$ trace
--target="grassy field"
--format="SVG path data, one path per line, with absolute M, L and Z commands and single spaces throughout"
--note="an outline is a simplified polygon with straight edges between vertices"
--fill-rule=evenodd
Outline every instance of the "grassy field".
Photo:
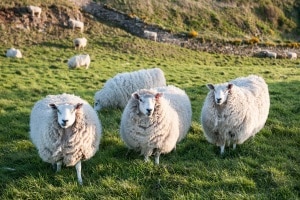
M 134 37 L 118 29 L 108 27 L 87 19 L 86 32 L 82 35 L 88 38 L 88 48 L 80 53 L 89 53 L 92 60 L 90 69 L 68 70 L 66 60 L 77 53 L 72 46 L 72 38 L 79 36 L 66 29 L 49 26 L 45 34 L 32 29 L 29 33 L 10 28 L 10 24 L 1 24 L 0 71 L 0 199 L 7 199 L 296 199 L 300 198 L 300 160 L 299 156 L 300 138 L 300 107 L 299 103 L 300 89 L 300 61 L 263 59 L 221 55 L 193 51 L 171 45 L 156 43 Z M 83 163 L 83 187 L 77 184 L 75 167 L 63 168 L 60 173 L 55 173 L 50 164 L 43 162 L 29 139 L 29 116 L 34 103 L 49 94 L 69 93 L 79 95 L 93 105 L 93 96 L 103 85 L 105 81 L 118 73 L 159 66 L 165 73 L 167 83 L 175 85 L 185 90 L 191 99 L 193 111 L 193 122 L 187 138 L 178 145 L 176 151 L 161 157 L 161 163 L 158 167 L 152 163 L 143 163 L 143 157 L 135 152 L 126 157 L 127 150 L 119 136 L 119 126 L 122 110 L 104 109 L 99 115 L 103 128 L 103 135 L 98 153 L 91 159 Z M 210 144 L 205 139 L 198 120 L 203 102 L 208 90 L 204 84 L 224 82 L 237 77 L 250 74 L 262 75 L 268 83 L 271 97 L 271 110 L 265 127 L 256 137 L 237 147 L 236 151 L 226 148 L 224 157 L 219 156 L 219 148 Z M 25 58 L 19 59 L 12 59 L 4 57 L 5 50 L 13 46 L 20 48 Z M 7 7 L 15 6 L 15 2 L 4 0 L 0 6 Z M 43 1 L 43 7 L 56 4 L 56 0 Z M 20 5 L 41 2 L 21 0 Z

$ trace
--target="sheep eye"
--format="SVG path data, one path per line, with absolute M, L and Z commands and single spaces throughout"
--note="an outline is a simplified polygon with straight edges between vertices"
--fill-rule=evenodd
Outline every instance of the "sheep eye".
M 138 100 L 141 102 L 143 102 L 143 100 L 141 99 Z

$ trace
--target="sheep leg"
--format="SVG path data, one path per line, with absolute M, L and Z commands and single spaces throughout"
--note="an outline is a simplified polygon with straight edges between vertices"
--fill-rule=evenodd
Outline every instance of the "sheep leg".
M 236 143 L 233 144 L 233 148 L 235 151 L 236 147 Z
M 155 157 L 155 164 L 158 165 L 159 165 L 159 163 L 160 153 L 158 152 L 156 152 Z
M 61 171 L 62 161 L 58 161 L 56 164 L 56 172 L 60 172 Z
M 75 166 L 77 174 L 78 183 L 81 185 L 83 184 L 81 173 L 81 161 L 79 161 Z
M 144 158 L 145 163 L 146 162 L 147 162 L 151 161 L 149 160 L 149 156 L 147 154 Z
M 225 144 L 221 146 L 220 147 L 221 151 L 220 152 L 222 156 L 224 154 Z

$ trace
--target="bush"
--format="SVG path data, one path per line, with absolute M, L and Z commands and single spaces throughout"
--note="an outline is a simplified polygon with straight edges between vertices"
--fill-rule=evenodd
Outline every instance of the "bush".
M 255 37 L 252 37 L 249 41 L 248 39 L 248 44 L 256 44 L 260 42 L 259 38 Z
M 196 38 L 198 36 L 198 32 L 197 32 L 194 30 L 193 30 L 188 33 L 188 37 L 192 38 Z

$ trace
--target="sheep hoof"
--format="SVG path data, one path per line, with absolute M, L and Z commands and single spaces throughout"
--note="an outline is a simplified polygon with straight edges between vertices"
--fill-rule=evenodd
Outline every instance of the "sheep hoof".
M 145 162 L 149 162 L 150 161 L 148 156 L 145 156 L 144 160 Z

